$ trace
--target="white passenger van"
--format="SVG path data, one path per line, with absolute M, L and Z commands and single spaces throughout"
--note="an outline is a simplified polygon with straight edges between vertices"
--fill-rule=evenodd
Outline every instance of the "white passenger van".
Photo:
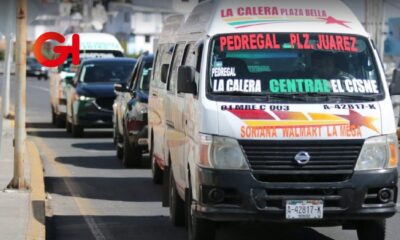
M 153 181 L 157 184 L 161 184 L 163 181 L 163 177 L 162 172 L 165 166 L 163 159 L 165 159 L 164 155 L 166 151 L 164 139 L 166 127 L 166 121 L 164 107 L 161 107 L 166 96 L 166 78 L 174 49 L 176 40 L 176 35 L 181 26 L 184 22 L 185 16 L 181 14 L 174 14 L 169 16 L 165 19 L 163 28 L 158 40 L 158 44 L 155 48 L 154 53 L 154 66 L 157 66 L 157 70 L 153 70 L 152 76 L 153 80 L 151 82 L 151 99 L 149 102 L 150 108 L 154 110 L 153 116 L 149 122 L 152 126 L 152 130 L 149 134 L 149 150 L 151 161 Z M 156 138 L 153 136 L 160 136 Z
M 49 82 L 50 86 L 50 97 L 52 116 L 52 123 L 59 127 L 65 126 L 66 103 L 65 88 L 67 85 L 67 81 L 72 79 L 76 73 L 71 68 L 72 57 L 70 56 L 62 66 L 50 68 L 49 72 L 50 80 Z M 124 51 L 120 43 L 113 35 L 105 33 L 79 33 L 80 39 L 80 59 L 95 58 L 100 58 L 119 57 L 124 55 Z M 72 34 L 65 36 L 65 42 L 60 45 L 71 46 L 72 44 Z
M 360 240 L 384 239 L 385 219 L 396 214 L 398 145 L 391 102 L 382 67 L 377 51 L 368 34 L 354 15 L 341 1 L 332 0 L 272 1 L 262 0 L 232 1 L 203 1 L 192 12 L 176 36 L 172 57 L 163 57 L 156 61 L 150 90 L 149 131 L 157 161 L 164 169 L 165 204 L 169 204 L 172 222 L 177 225 L 188 223 L 189 239 L 214 239 L 216 222 L 262 221 L 324 226 L 341 225 L 346 229 L 356 229 Z

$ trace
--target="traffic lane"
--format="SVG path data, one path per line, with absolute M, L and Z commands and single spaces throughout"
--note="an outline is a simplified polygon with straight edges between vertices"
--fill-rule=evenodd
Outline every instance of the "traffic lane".
M 155 239 L 160 237 L 164 239 L 187 239 L 187 234 L 183 228 L 176 228 L 171 225 L 166 208 L 161 208 L 161 187 L 154 185 L 150 178 L 150 171 L 146 169 L 129 170 L 123 169 L 120 161 L 115 158 L 110 138 L 93 139 L 93 135 L 99 137 L 103 134 L 107 135 L 107 132 L 88 132 L 87 138 L 81 139 L 74 139 L 69 151 L 67 145 L 57 151 L 66 153 L 70 151 L 76 151 L 86 156 L 62 156 L 54 158 L 56 162 L 67 166 L 77 175 L 82 169 L 86 169 L 84 176 L 63 177 L 53 176 L 46 177 L 47 190 L 52 196 L 56 195 L 62 203 L 62 197 L 70 197 L 74 195 L 90 200 L 91 207 L 96 209 L 96 215 L 89 215 L 94 221 L 114 239 L 129 239 L 133 236 L 137 239 Z M 227 224 L 218 228 L 216 240 L 230 239 L 234 240 L 260 237 L 268 233 L 269 239 L 307 239 L 316 240 L 339 239 L 356 239 L 354 231 L 343 231 L 339 228 L 334 228 L 332 238 L 310 228 L 287 228 L 283 224 L 265 229 L 269 224 Z M 56 228 L 52 228 L 57 239 L 68 239 L 70 230 L 77 226 L 82 227 L 82 216 L 70 216 L 62 210 L 56 210 L 52 221 Z M 69 135 L 57 129 L 41 129 L 39 136 L 50 138 L 54 132 L 58 137 L 63 136 L 70 140 Z M 66 183 L 80 186 L 78 191 L 67 191 Z M 94 155 L 93 151 L 99 151 L 112 154 L 102 156 Z M 119 178 L 110 172 L 120 171 Z M 52 149 L 56 148 L 57 143 L 52 141 Z M 84 238 L 87 231 L 83 231 L 83 235 L 77 235 Z M 159 216 L 156 211 L 161 211 L 164 215 Z M 131 172 L 128 176 L 122 172 Z M 43 135 L 44 131 L 48 133 Z
M 74 139 L 62 129 L 53 128 L 50 124 L 50 110 L 48 91 L 48 82 L 28 78 L 28 115 L 30 129 L 29 135 L 40 139 L 55 153 L 54 162 L 67 168 L 70 174 L 66 176 L 55 172 L 50 165 L 50 160 L 45 160 L 46 176 L 46 187 L 51 197 L 51 204 L 53 208 L 53 216 L 49 222 L 48 229 L 55 239 L 94 239 L 94 235 L 89 226 L 91 221 L 110 239 L 159 239 L 187 239 L 187 235 L 184 229 L 172 227 L 168 215 L 168 209 L 161 207 L 161 188 L 152 184 L 150 180 L 150 171 L 146 169 L 123 169 L 121 162 L 114 157 L 115 153 L 111 141 L 111 132 L 102 130 L 89 130 L 83 139 Z M 218 227 L 216 239 L 245 239 L 268 236 L 268 239 L 277 239 L 346 240 L 357 239 L 354 231 L 342 231 L 340 227 L 330 228 L 294 228 L 283 225 L 275 225 L 269 228 L 267 224 L 228 224 Z M 75 198 L 84 199 L 91 209 L 90 214 L 82 214 L 77 206 Z M 396 218 L 389 221 L 389 233 L 396 229 L 390 226 L 396 226 L 400 221 Z M 71 189 L 67 186 L 79 186 Z

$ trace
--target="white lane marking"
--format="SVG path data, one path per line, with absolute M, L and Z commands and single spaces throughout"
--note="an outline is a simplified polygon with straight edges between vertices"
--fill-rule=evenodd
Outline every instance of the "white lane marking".
M 32 88 L 38 89 L 43 91 L 50 92 L 50 90 L 46 88 L 42 87 L 34 86 L 29 86 Z

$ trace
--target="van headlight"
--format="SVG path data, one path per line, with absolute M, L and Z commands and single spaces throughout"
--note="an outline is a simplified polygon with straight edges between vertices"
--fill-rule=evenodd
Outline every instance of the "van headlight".
M 376 137 L 371 137 L 365 141 L 360 154 L 358 158 L 357 163 L 355 169 L 356 171 L 367 170 L 372 170 L 388 168 L 397 168 L 398 158 L 398 140 L 396 134 L 389 134 Z
M 204 167 L 219 169 L 244 170 L 249 169 L 246 159 L 243 153 L 242 149 L 236 140 L 231 138 L 214 136 L 206 135 L 201 133 L 200 140 L 200 159 L 198 164 Z

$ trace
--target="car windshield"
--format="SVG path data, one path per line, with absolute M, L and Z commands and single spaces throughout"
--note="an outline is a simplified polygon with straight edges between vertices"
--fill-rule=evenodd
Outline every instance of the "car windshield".
M 382 97 L 383 90 L 379 77 L 379 73 L 368 41 L 364 38 L 351 35 L 294 33 L 249 33 L 245 34 L 220 35 L 213 38 L 209 72 L 208 93 L 212 96 L 225 96 L 222 98 L 236 99 L 245 97 L 275 99 L 279 101 L 298 101 L 299 97 L 305 101 L 329 101 L 333 99 L 337 102 L 338 98 L 359 100 L 367 97 L 369 101 Z
M 87 83 L 107 83 L 126 82 L 130 75 L 132 71 L 134 66 L 134 62 L 125 62 L 116 61 L 112 62 L 103 62 L 84 64 L 82 67 L 80 78 L 80 82 Z
M 153 63 L 151 62 L 146 62 L 143 66 L 142 71 L 140 77 L 141 75 L 140 82 L 140 89 L 144 91 L 149 91 L 150 78 L 151 74 L 152 67 Z

